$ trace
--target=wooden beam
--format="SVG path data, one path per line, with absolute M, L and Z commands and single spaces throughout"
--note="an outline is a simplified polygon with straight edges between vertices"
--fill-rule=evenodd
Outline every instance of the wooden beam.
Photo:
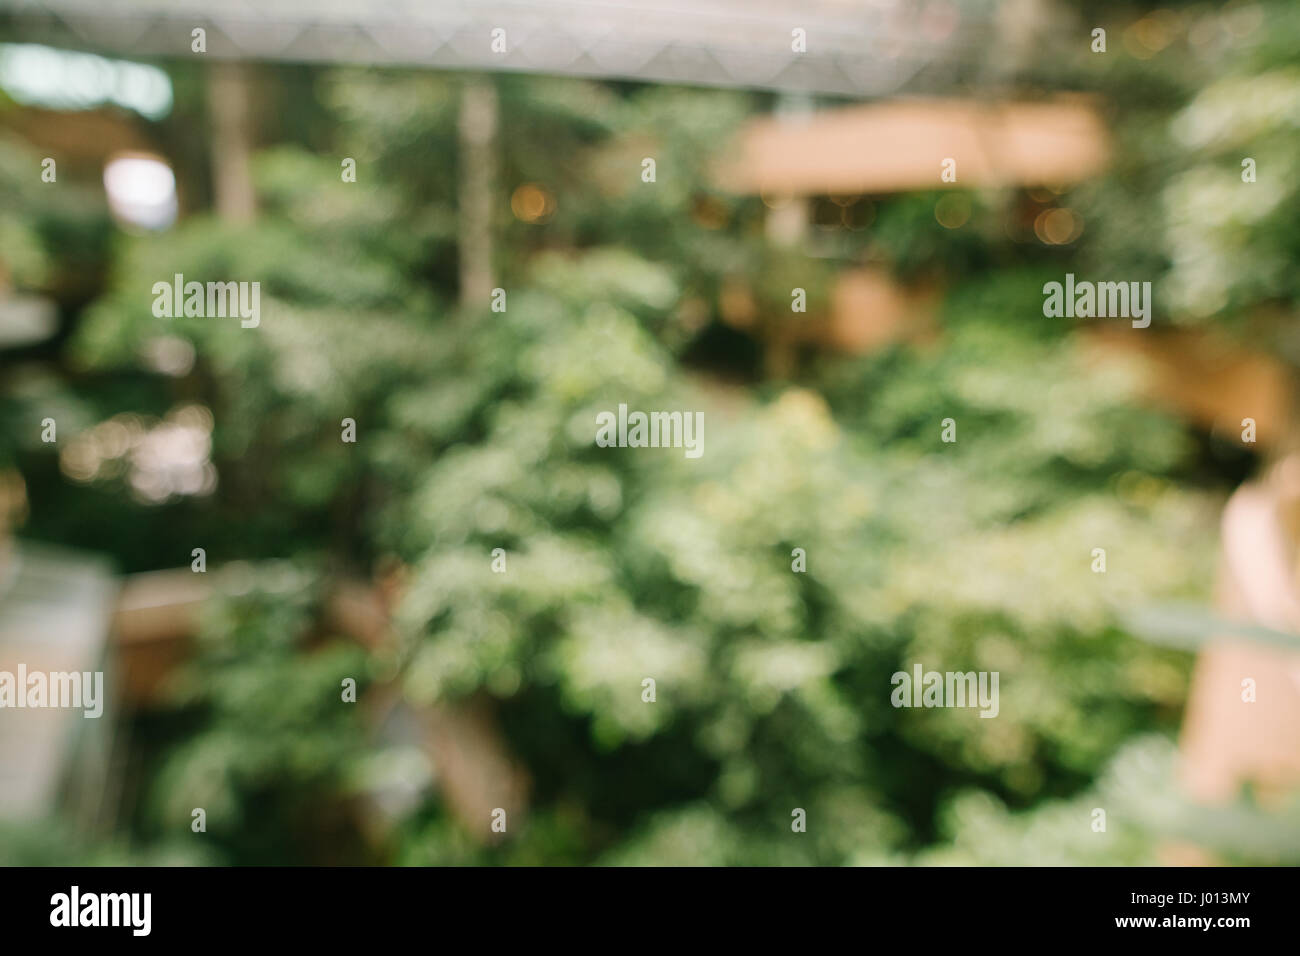
M 1047 102 L 996 103 L 945 99 L 907 99 L 819 112 L 807 117 L 766 117 L 747 124 L 731 152 L 715 169 L 718 187 L 735 193 L 761 193 L 777 196 L 881 194 L 912 190 L 1014 185 L 1061 185 L 1093 177 L 1105 167 L 1109 152 L 1109 136 L 1093 101 L 1079 97 L 1063 96 Z M 955 159 L 956 182 L 946 184 L 940 177 L 943 160 Z

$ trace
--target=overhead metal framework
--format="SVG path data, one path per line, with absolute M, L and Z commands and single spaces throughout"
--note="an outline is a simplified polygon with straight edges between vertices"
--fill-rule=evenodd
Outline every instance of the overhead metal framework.
M 698 85 L 768 89 L 856 97 L 874 97 L 950 86 L 982 57 L 973 56 L 993 34 L 997 0 L 525 0 L 390 0 L 369 4 L 348 0 L 0 0 L 0 38 L 136 57 L 191 57 L 192 30 L 206 30 L 206 56 L 223 59 L 374 64 L 455 70 L 531 72 Z

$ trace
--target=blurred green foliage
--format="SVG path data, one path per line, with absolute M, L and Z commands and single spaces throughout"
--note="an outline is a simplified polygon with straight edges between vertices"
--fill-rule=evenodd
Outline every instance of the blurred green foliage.
M 1154 93 L 1120 117 L 1118 137 L 1142 142 L 1106 181 L 1067 193 L 1088 224 L 1078 246 L 1064 251 L 1014 239 L 999 227 L 1008 196 L 972 196 L 972 221 L 956 232 L 935 223 L 936 193 L 877 199 L 873 225 L 840 237 L 829 261 L 774 248 L 764 239 L 762 201 L 721 191 L 709 166 L 739 122 L 768 105 L 757 95 L 502 77 L 497 266 L 507 312 L 455 306 L 457 78 L 368 71 L 321 73 L 310 128 L 329 130 L 329 142 L 281 142 L 256 157 L 261 217 L 246 227 L 195 215 L 164 235 L 121 239 L 106 292 L 80 316 L 52 393 L 93 415 L 200 404 L 212 411 L 216 493 L 149 506 L 132 500 L 121 476 L 70 485 L 37 447 L 11 453 L 30 477 L 30 533 L 113 550 L 128 569 L 182 565 L 198 544 L 244 579 L 207 610 L 200 655 L 178 682 L 131 827 L 139 851 L 170 845 L 196 805 L 209 809 L 205 859 L 232 862 L 767 864 L 1151 862 L 1173 816 L 1154 811 L 1187 683 L 1189 656 L 1133 640 L 1121 612 L 1147 600 L 1203 599 L 1213 573 L 1215 513 L 1225 486 L 1204 479 L 1203 451 L 1184 425 L 1136 404 L 1133 370 L 1089 362 L 1067 327 L 1041 320 L 1041 285 L 1067 262 L 1103 264 L 1117 275 L 1160 275 L 1180 318 L 1294 301 L 1295 78 L 1278 63 L 1271 29 L 1231 48 L 1206 87 L 1166 73 L 1162 58 L 1093 82 L 1101 89 L 1151 73 Z M 360 846 L 342 821 L 368 795 L 365 768 L 379 746 L 337 690 L 345 675 L 368 687 L 382 673 L 411 707 L 472 698 L 492 700 L 506 745 L 531 775 L 531 808 L 503 843 L 484 845 L 466 833 L 433 787 L 374 845 Z M 820 358 L 774 380 L 734 354 L 765 347 L 718 322 L 717 297 L 727 276 L 747 279 L 768 329 L 789 318 L 789 288 L 805 285 L 817 310 L 837 269 L 866 260 L 947 285 L 938 342 L 891 346 L 862 359 Z M 372 575 L 397 566 L 405 573 L 396 647 L 377 654 L 319 638 L 320 606 L 334 571 Z M 149 289 L 174 275 L 261 280 L 263 323 L 255 333 L 223 319 L 155 319 Z M 596 414 L 622 403 L 634 409 L 703 410 L 705 455 L 594 447 Z M 929 669 L 1001 673 L 1001 715 L 991 721 L 966 708 L 892 709 L 890 675 L 918 663 Z M 195 369 L 168 379 L 141 359 L 160 336 L 192 344 Z M 538 183 L 556 202 L 552 218 L 531 224 L 511 216 L 509 195 L 520 183 Z M 1234 166 L 1247 141 L 1260 163 L 1261 182 L 1243 186 Z M 8 389 L 7 423 L 47 406 Z M 52 250 L 13 271 L 38 288 Z M 1091 832 L 1091 807 L 1113 807 L 1109 834 Z M 357 158 L 358 183 L 341 183 L 337 156 Z M 1245 857 L 1269 859 L 1278 846 L 1236 843 Z M 657 183 L 640 182 L 643 155 L 657 158 Z M 1108 549 L 1108 574 L 1088 570 L 1096 546 Z M 341 419 L 356 419 L 357 444 L 339 442 Z M 808 833 L 791 833 L 792 809 L 808 811 Z M 944 418 L 957 421 L 957 443 L 939 442 Z M 492 549 L 506 549 L 507 573 L 491 572 Z M 657 702 L 641 702 L 645 677 L 657 680 Z M 0 230 L 35 229 L 22 211 Z M 807 573 L 792 572 L 793 549 L 807 552 Z

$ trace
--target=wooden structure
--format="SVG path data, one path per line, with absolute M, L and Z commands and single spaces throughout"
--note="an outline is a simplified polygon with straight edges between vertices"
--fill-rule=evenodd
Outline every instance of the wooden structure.
M 877 194 L 956 187 L 1068 185 L 1100 174 L 1109 159 L 1110 137 L 1094 102 L 1081 97 L 1059 97 L 1042 103 L 910 98 L 822 111 L 805 116 L 775 116 L 752 121 L 743 131 L 734 149 L 717 167 L 717 184 L 730 191 L 785 196 Z M 955 181 L 940 178 L 946 159 L 954 160 Z

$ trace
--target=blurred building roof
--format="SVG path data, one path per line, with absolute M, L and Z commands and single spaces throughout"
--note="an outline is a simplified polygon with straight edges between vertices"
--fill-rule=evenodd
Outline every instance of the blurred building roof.
M 191 30 L 202 26 L 207 32 L 207 56 L 223 58 L 406 65 L 445 69 L 496 70 L 582 75 L 704 85 L 764 88 L 857 96 L 876 96 L 960 81 L 963 64 L 974 64 L 999 34 L 994 22 L 1002 6 L 997 0 L 493 0 L 394 0 L 368 5 L 346 0 L 29 0 L 0 0 L 0 34 L 10 39 L 134 56 L 191 56 Z M 507 52 L 492 52 L 492 30 L 506 30 Z M 795 29 L 806 31 L 806 53 L 791 49 Z

